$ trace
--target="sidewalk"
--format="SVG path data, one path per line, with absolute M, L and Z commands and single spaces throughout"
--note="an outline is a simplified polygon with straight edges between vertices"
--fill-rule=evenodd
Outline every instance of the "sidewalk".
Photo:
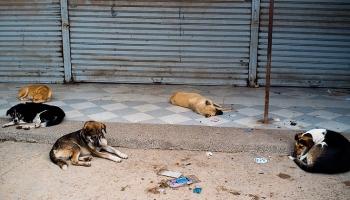
M 194 86 L 172 85 L 147 85 L 125 84 L 53 84 L 53 99 L 49 104 L 60 106 L 66 113 L 66 120 L 73 121 L 97 120 L 107 122 L 163 124 L 196 125 L 222 127 L 275 129 L 283 129 L 304 130 L 314 128 L 325 128 L 344 133 L 350 133 L 350 91 L 328 89 L 276 87 L 271 88 L 270 101 L 270 117 L 275 120 L 267 126 L 257 121 L 263 119 L 264 101 L 264 88 L 255 88 L 224 86 Z M 234 108 L 230 111 L 226 112 L 221 116 L 206 118 L 187 109 L 175 106 L 168 103 L 169 98 L 172 93 L 179 90 L 197 92 L 212 99 L 227 108 Z M 0 84 L 0 117 L 5 117 L 6 109 L 20 102 L 16 99 L 18 89 L 24 84 Z

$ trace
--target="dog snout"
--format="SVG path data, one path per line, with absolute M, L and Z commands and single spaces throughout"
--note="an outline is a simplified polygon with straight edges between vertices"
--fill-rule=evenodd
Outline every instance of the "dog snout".
M 223 115 L 223 111 L 222 110 L 218 110 L 218 108 L 216 111 L 216 115 Z
M 99 140 L 100 146 L 107 146 L 107 140 L 105 138 L 102 138 Z
M 16 118 L 12 121 L 14 121 L 14 123 L 18 123 L 19 120 Z

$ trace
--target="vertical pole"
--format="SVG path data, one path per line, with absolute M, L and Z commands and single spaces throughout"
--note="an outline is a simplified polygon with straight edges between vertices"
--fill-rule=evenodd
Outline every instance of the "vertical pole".
M 67 0 L 60 0 L 61 10 L 61 15 L 62 41 L 63 48 L 62 49 L 63 53 L 64 73 L 64 78 L 65 82 L 71 82 L 72 80 L 72 74 L 71 59 L 70 50 L 71 52 L 70 45 L 69 26 L 68 7 Z
M 272 46 L 272 42 L 273 22 L 273 18 L 274 4 L 274 0 L 270 0 L 269 9 L 269 19 L 268 34 L 268 38 L 267 57 L 266 74 L 265 93 L 265 99 L 264 118 L 264 123 L 268 123 L 269 122 L 268 118 L 269 106 L 269 100 L 270 88 L 271 64 L 271 60 Z
M 249 76 L 248 78 L 250 87 L 255 87 L 257 84 L 257 60 L 258 50 L 259 24 L 260 4 L 260 0 L 252 0 L 252 5 L 251 24 L 250 45 L 249 66 Z

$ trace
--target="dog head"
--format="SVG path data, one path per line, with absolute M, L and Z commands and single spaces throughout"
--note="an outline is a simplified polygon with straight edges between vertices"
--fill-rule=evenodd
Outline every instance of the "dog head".
M 98 147 L 107 146 L 107 141 L 105 138 L 104 134 L 106 134 L 106 126 L 104 123 L 93 121 L 87 121 L 84 125 L 81 131 L 82 135 L 83 138 L 88 145 L 88 146 L 93 147 Z
M 295 135 L 295 142 L 293 156 L 299 158 L 307 152 L 309 151 L 309 149 L 316 143 L 314 143 L 312 135 L 309 133 L 299 133 Z
M 21 121 L 22 121 L 24 117 L 23 116 L 20 112 L 19 113 L 15 107 L 10 108 L 8 111 L 7 109 L 6 116 L 10 115 L 12 121 L 16 124 L 17 124 Z
M 205 117 L 209 117 L 217 115 L 222 115 L 223 113 L 221 106 L 218 105 L 214 103 L 210 100 L 206 99 L 208 100 L 205 100 L 205 104 L 204 108 L 202 112 L 203 112 Z

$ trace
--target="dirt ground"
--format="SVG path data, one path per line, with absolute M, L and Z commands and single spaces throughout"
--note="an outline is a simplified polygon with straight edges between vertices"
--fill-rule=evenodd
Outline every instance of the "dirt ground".
M 48 155 L 51 145 L 30 143 L 0 142 L 0 199 L 36 199 L 114 199 L 131 200 L 135 199 L 146 200 L 181 199 L 185 200 L 200 199 L 216 200 L 239 199 L 249 199 L 253 200 L 268 199 L 308 199 L 312 200 L 321 199 L 350 199 L 350 173 L 335 175 L 308 174 L 296 168 L 295 164 L 288 159 L 286 155 L 274 154 L 257 155 L 256 153 L 223 153 L 215 152 L 208 159 L 206 152 L 196 151 L 162 150 L 119 149 L 129 155 L 129 159 L 119 163 L 97 158 L 93 158 L 91 167 L 83 167 L 69 166 L 65 172 L 57 166 L 50 162 Z M 153 188 L 158 186 L 160 181 L 170 179 L 155 173 L 162 168 L 181 172 L 185 175 L 194 175 L 201 179 L 200 183 L 175 189 L 165 188 L 158 194 Z M 260 156 L 268 157 L 268 164 L 256 164 L 254 158 Z M 191 192 L 195 185 L 202 187 L 202 191 L 199 195 Z

